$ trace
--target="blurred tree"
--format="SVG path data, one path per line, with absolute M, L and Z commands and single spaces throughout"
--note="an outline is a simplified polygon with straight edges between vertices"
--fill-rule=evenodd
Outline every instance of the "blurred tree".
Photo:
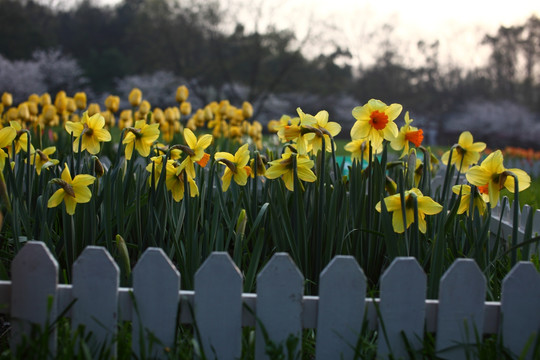
M 57 46 L 57 40 L 56 36 L 57 22 L 56 14 L 49 8 L 32 1 L 8 0 L 0 0 L 0 53 L 9 59 L 28 59 L 36 49 L 44 49 Z

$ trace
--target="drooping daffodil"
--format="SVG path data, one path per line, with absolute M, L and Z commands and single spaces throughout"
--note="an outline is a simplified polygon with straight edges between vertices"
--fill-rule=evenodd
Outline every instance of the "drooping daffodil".
M 401 233 L 413 223 L 414 219 L 414 204 L 413 197 L 416 197 L 418 210 L 418 227 L 421 232 L 425 234 L 427 227 L 425 216 L 428 215 L 434 215 L 438 213 L 442 210 L 442 206 L 428 196 L 424 196 L 420 190 L 416 188 L 404 192 L 404 200 L 406 224 L 406 226 L 403 221 L 401 197 L 400 192 L 387 197 L 384 200 L 387 211 L 393 213 L 392 222 L 393 228 L 396 233 Z M 376 210 L 381 213 L 381 202 L 376 203 Z

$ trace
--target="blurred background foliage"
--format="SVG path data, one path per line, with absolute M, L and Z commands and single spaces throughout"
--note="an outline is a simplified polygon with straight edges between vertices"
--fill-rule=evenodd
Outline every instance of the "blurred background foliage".
M 250 31 L 216 0 L 124 0 L 114 5 L 102 6 L 90 0 L 77 1 L 71 6 L 60 6 L 53 1 L 47 5 L 31 0 L 0 0 L 0 90 L 13 93 L 15 101 L 23 101 L 30 93 L 48 91 L 53 94 L 62 89 L 71 92 L 85 90 L 97 103 L 112 93 L 125 98 L 132 87 L 139 86 L 155 107 L 170 104 L 176 87 L 182 82 L 189 86 L 194 107 L 224 98 L 236 103 L 246 100 L 253 104 L 255 117 L 263 123 L 284 113 L 292 114 L 298 105 L 310 114 L 326 108 L 332 118 L 343 124 L 342 136 L 347 136 L 353 121 L 350 109 L 372 98 L 401 103 L 425 130 L 427 143 L 446 145 L 454 142 L 460 132 L 467 130 L 493 148 L 512 144 L 537 148 L 540 129 L 540 19 L 533 15 L 524 23 L 508 27 L 501 26 L 495 34 L 486 34 L 480 46 L 490 49 L 489 61 L 479 67 L 463 68 L 441 62 L 438 42 L 417 41 L 420 57 L 415 65 L 406 65 L 392 36 L 392 24 L 382 24 L 372 41 L 378 43 L 375 63 L 368 66 L 353 66 L 345 60 L 351 57 L 350 49 L 333 44 L 333 50 L 307 57 L 303 51 L 304 45 L 318 36 L 316 30 L 299 39 L 292 30 L 279 30 L 271 26 Z M 223 30 L 224 21 L 236 24 L 228 31 Z

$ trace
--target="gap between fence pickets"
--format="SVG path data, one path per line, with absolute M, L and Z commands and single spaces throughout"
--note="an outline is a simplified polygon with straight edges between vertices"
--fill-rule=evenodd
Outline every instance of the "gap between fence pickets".
M 484 334 L 498 334 L 501 303 L 497 302 L 485 301 L 484 327 Z M 303 296 L 303 305 L 302 322 L 303 328 L 317 328 L 318 296 Z M 131 292 L 133 288 L 119 288 L 119 320 L 124 321 L 132 321 L 134 316 Z M 257 294 L 251 293 L 242 293 L 242 299 L 243 303 L 242 326 L 256 326 L 255 318 Z M 189 324 L 193 323 L 192 311 L 194 302 L 194 291 L 181 290 L 180 295 L 180 323 Z M 426 299 L 425 323 L 427 332 L 436 332 L 438 309 L 438 300 Z M 58 303 L 58 314 L 67 308 L 73 301 L 72 292 L 72 285 L 59 284 L 57 289 Z M 0 281 L 0 314 L 10 314 L 11 290 L 11 281 Z M 379 303 L 380 299 L 366 298 L 366 305 L 367 310 L 366 317 L 369 322 L 368 330 L 377 330 L 377 313 L 375 305 Z M 71 318 L 71 311 L 67 311 L 66 316 Z M 251 312 L 246 308 L 251 308 Z

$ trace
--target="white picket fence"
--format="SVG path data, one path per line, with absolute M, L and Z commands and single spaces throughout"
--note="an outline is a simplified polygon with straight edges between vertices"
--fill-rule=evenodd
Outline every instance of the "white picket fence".
M 505 346 L 515 354 L 520 354 L 528 341 L 540 332 L 540 274 L 531 262 L 519 262 L 503 280 L 501 302 L 485 302 L 486 279 L 474 261 L 469 259 L 457 259 L 440 280 L 439 300 L 426 300 L 426 275 L 414 258 L 396 258 L 382 276 L 380 284 L 380 299 L 366 298 L 366 280 L 362 270 L 352 256 L 336 256 L 320 275 L 319 296 L 303 296 L 304 278 L 287 253 L 276 253 L 257 276 L 256 294 L 242 293 L 242 275 L 227 253 L 212 253 L 195 275 L 194 291 L 180 291 L 180 274 L 160 248 L 148 248 L 133 269 L 133 288 L 119 288 L 119 267 L 103 247 L 87 247 L 72 267 L 73 285 L 58 284 L 58 264 L 45 245 L 41 242 L 29 241 L 11 262 L 12 280 L 0 282 L 0 312 L 10 314 L 12 326 L 12 347 L 17 347 L 24 335 L 29 333 L 31 323 L 45 324 L 47 316 L 53 319 L 76 299 L 68 314 L 73 328 L 82 323 L 94 336 L 96 341 L 110 341 L 116 334 L 118 321 L 133 321 L 133 352 L 140 356 L 140 329 L 152 333 L 161 343 L 153 349 L 153 357 L 164 357 L 164 347 L 174 346 L 178 311 L 181 324 L 197 324 L 201 336 L 202 348 L 208 358 L 235 359 L 241 356 L 242 326 L 255 326 L 255 358 L 265 360 L 265 344 L 260 324 L 264 325 L 271 340 L 277 344 L 282 343 L 292 334 L 301 337 L 302 328 L 316 328 L 316 359 L 352 359 L 363 321 L 368 321 L 369 329 L 379 331 L 377 348 L 379 358 L 386 358 L 391 352 L 397 358 L 408 358 L 403 338 L 404 334 L 413 349 L 421 349 L 425 332 L 435 333 L 437 350 L 443 359 L 464 359 L 464 345 L 476 343 L 475 334 L 501 334 Z M 50 349 L 56 349 L 56 336 L 50 338 Z M 47 300 L 53 298 L 52 310 L 48 313 Z M 532 359 L 532 348 L 525 358 Z

